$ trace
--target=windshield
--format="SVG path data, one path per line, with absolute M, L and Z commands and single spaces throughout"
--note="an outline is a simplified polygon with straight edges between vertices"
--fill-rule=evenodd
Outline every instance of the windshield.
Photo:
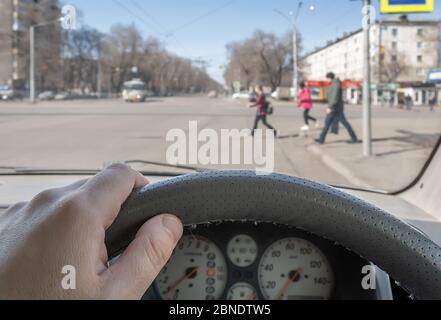
M 139 160 L 130 163 L 135 169 L 165 171 L 158 164 L 175 165 L 207 169 L 254 169 L 258 174 L 281 173 L 335 185 L 389 191 L 395 191 L 405 187 L 417 177 L 441 136 L 441 2 L 436 0 L 434 12 L 399 14 L 383 13 L 378 1 L 372 1 L 372 7 L 362 7 L 362 1 L 305 1 L 279 0 L 275 1 L 221 0 L 191 1 L 168 0 L 156 1 L 130 0 L 12 1 L 0 0 L 0 165 L 2 169 L 23 168 L 70 170 L 97 170 L 112 162 Z M 149 91 L 148 96 L 124 94 L 124 89 Z
M 124 89 L 129 90 L 140 90 L 138 91 L 146 90 L 146 86 L 143 84 L 126 84 L 124 87 Z

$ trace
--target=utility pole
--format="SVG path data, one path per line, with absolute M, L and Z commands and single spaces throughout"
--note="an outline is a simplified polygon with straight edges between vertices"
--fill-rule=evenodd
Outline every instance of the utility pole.
M 296 105 L 297 103 L 297 97 L 299 77 L 298 66 L 298 45 L 297 28 L 295 19 L 293 19 L 293 81 L 294 97 L 294 101 Z M 300 1 L 299 5 L 299 9 L 302 3 Z
M 363 156 L 369 157 L 373 155 L 372 144 L 372 126 L 371 119 L 372 115 L 371 104 L 371 66 L 370 41 L 371 19 L 371 0 L 363 0 L 363 24 L 364 46 L 364 51 L 363 49 L 364 56 L 363 75 L 364 73 L 363 90 Z
M 292 85 L 295 92 L 294 97 L 295 102 L 297 102 L 297 96 L 299 84 L 299 76 L 298 55 L 299 51 L 298 44 L 297 23 L 299 15 L 303 5 L 303 1 L 299 1 L 297 8 L 295 12 L 290 12 L 290 17 L 284 13 L 277 9 L 274 9 L 275 12 L 281 16 L 290 23 L 292 28 L 293 38 L 293 78 Z M 315 10 L 315 6 L 310 6 L 309 8 L 310 12 Z
M 30 87 L 30 99 L 31 103 L 35 103 L 36 102 L 35 91 L 35 27 L 31 25 L 30 30 L 30 79 L 29 83 Z

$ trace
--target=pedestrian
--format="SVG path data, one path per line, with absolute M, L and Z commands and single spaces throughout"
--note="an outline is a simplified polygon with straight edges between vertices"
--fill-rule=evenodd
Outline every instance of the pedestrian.
M 412 109 L 413 105 L 413 100 L 412 98 L 408 93 L 405 98 L 405 102 L 406 110 L 410 111 Z
M 341 123 L 346 128 L 352 140 L 348 143 L 358 143 L 358 139 L 353 129 L 347 120 L 344 113 L 344 109 L 343 92 L 341 82 L 335 75 L 334 73 L 330 72 L 325 76 L 331 81 L 331 85 L 327 92 L 327 100 L 329 106 L 327 110 L 327 114 L 324 128 L 320 136 L 320 138 L 315 140 L 317 142 L 324 145 L 329 129 L 334 125 L 336 121 Z
M 433 93 L 433 95 L 429 102 L 430 111 L 433 112 L 434 112 L 434 109 L 437 103 L 437 94 L 435 93 Z
M 263 91 L 263 87 L 260 85 L 256 85 L 255 88 L 256 95 L 256 100 L 255 102 L 250 104 L 249 107 L 252 108 L 257 107 L 257 111 L 255 119 L 254 126 L 252 130 L 252 136 L 254 136 L 255 131 L 257 128 L 260 121 L 269 129 L 274 131 L 274 135 L 277 136 L 277 132 L 267 121 L 267 103 L 265 95 Z
M 300 85 L 300 89 L 298 95 L 298 107 L 303 110 L 303 116 L 305 124 L 305 125 L 301 127 L 301 131 L 308 131 L 310 127 L 309 126 L 309 122 L 310 120 L 314 122 L 315 122 L 315 127 L 318 128 L 319 124 L 318 120 L 309 114 L 311 110 L 313 107 L 311 95 L 310 90 L 306 87 L 305 82 L 301 82 Z

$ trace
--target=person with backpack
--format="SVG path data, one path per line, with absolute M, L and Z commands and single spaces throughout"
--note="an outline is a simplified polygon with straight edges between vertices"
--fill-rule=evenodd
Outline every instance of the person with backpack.
M 259 122 L 261 122 L 269 129 L 274 131 L 274 135 L 277 136 L 277 131 L 267 122 L 268 108 L 269 104 L 266 100 L 266 98 L 261 85 L 256 85 L 255 87 L 255 91 L 257 95 L 256 100 L 256 101 L 248 106 L 251 108 L 257 107 L 257 111 L 255 119 L 254 126 L 252 130 L 252 135 L 253 137 L 256 129 L 257 129 Z
M 301 131 L 308 131 L 310 127 L 309 126 L 309 122 L 310 120 L 314 122 L 315 122 L 315 127 L 318 128 L 319 124 L 318 120 L 315 118 L 309 115 L 310 112 L 313 107 L 311 95 L 310 91 L 306 86 L 305 82 L 301 82 L 300 85 L 300 89 L 298 95 L 298 106 L 302 111 L 303 109 L 303 115 L 305 123 L 305 125 L 301 127 Z

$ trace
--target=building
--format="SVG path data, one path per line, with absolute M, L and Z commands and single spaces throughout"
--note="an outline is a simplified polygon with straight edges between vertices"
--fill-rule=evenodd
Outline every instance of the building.
M 435 86 L 426 82 L 429 71 L 441 67 L 441 51 L 440 42 L 441 34 L 440 21 L 412 21 L 403 16 L 398 19 L 376 21 L 371 28 L 371 64 L 372 94 L 374 104 L 389 103 L 399 103 L 405 96 L 411 95 L 416 105 L 427 104 L 435 91 Z M 327 72 L 332 71 L 341 79 L 353 84 L 347 87 L 345 96 L 348 102 L 359 103 L 362 95 L 361 85 L 363 78 L 363 30 L 359 29 L 327 44 L 326 46 L 319 48 L 303 57 L 301 61 L 304 80 L 323 81 Z
M 28 86 L 29 78 L 29 51 L 29 27 L 36 24 L 55 20 L 60 17 L 60 11 L 58 0 L 0 0 L 0 85 L 6 85 L 18 89 L 23 89 Z M 36 73 L 37 77 L 36 82 L 37 88 L 42 89 L 58 82 L 61 75 L 57 70 L 59 70 L 61 47 L 61 38 L 59 25 L 37 28 L 36 33 Z

